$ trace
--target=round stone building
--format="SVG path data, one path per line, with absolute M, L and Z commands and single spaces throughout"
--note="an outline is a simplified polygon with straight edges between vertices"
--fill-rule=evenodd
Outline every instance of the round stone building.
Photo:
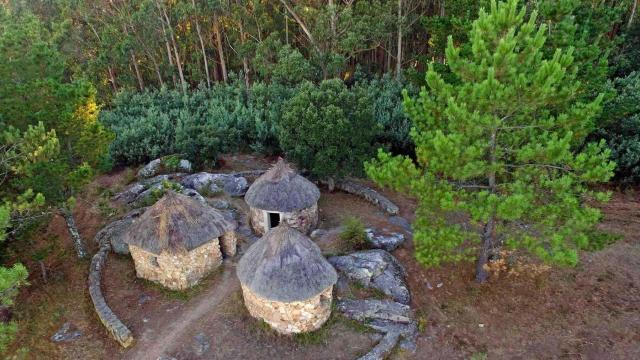
M 318 220 L 318 210 L 317 203 L 320 196 L 320 192 L 316 185 L 294 171 L 280 158 L 275 165 L 252 184 L 245 195 L 245 201 L 250 207 L 250 223 L 255 232 L 262 235 L 270 229 L 284 223 L 306 234 L 317 226 Z
M 319 247 L 303 234 L 284 224 L 270 230 L 259 240 L 250 247 L 238 263 L 237 274 L 241 284 L 245 305 L 253 317 L 263 320 L 279 333 L 288 334 L 312 331 L 318 329 L 330 317 L 333 287 L 337 281 L 336 271 L 322 255 Z
M 137 276 L 153 281 L 173 290 L 185 289 L 195 284 L 203 277 L 221 264 L 223 256 L 235 256 L 237 239 L 235 231 L 238 225 L 234 221 L 226 218 L 219 211 L 192 198 L 169 190 L 162 198 L 144 212 L 130 227 L 122 239 L 127 243 L 135 265 Z

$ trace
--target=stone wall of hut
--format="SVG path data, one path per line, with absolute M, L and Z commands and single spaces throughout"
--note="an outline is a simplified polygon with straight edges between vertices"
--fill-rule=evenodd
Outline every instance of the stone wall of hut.
M 291 227 L 296 229 L 305 234 L 307 234 L 312 230 L 316 228 L 318 223 L 318 209 L 317 204 L 315 204 L 308 208 L 291 212 L 280 212 L 281 216 L 281 222 L 286 222 Z M 256 208 L 250 208 L 250 217 L 253 230 L 257 233 L 263 235 L 265 232 L 265 219 L 264 210 Z
M 331 312 L 332 294 L 333 286 L 330 286 L 319 294 L 305 301 L 285 302 L 274 301 L 263 298 L 253 292 L 242 284 L 243 294 L 245 305 L 252 316 L 263 320 L 279 333 L 284 334 L 307 332 L 319 329 L 326 321 L 329 317 Z
M 220 245 L 222 253 L 225 257 L 231 257 L 235 256 L 237 247 L 237 234 L 234 232 L 227 232 L 220 237 Z
M 175 290 L 182 290 L 194 285 L 202 278 L 222 263 L 222 255 L 220 249 L 219 239 L 216 239 L 188 252 L 176 253 L 171 253 L 164 251 L 158 255 L 146 251 L 134 245 L 129 246 L 130 252 L 135 264 L 136 272 L 138 277 L 159 283 L 168 288 Z

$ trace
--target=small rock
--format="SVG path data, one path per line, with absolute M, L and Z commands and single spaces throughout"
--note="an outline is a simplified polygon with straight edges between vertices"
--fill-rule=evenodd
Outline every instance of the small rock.
M 244 195 L 248 188 L 248 183 L 245 177 L 226 174 L 215 174 L 204 172 L 194 174 L 183 177 L 181 184 L 186 187 L 201 191 L 205 189 L 213 193 L 223 191 L 230 196 L 238 197 Z
M 138 301 L 138 305 L 142 305 L 147 302 L 153 299 L 152 298 L 150 295 L 146 294 L 143 294 L 139 297 Z
M 203 204 L 208 205 L 208 203 L 206 199 L 197 191 L 193 189 L 187 188 L 182 188 L 184 189 L 180 192 L 185 195 L 186 195 L 195 199 L 199 202 Z
M 233 177 L 228 177 L 224 183 L 224 190 L 229 196 L 238 197 L 244 196 L 249 186 L 246 178 L 242 177 L 238 177 L 232 176 Z
M 416 348 L 415 339 L 417 336 L 417 326 L 413 318 L 413 314 L 409 306 L 388 300 L 380 300 L 370 299 L 362 300 L 340 299 L 337 302 L 337 308 L 348 318 L 359 321 L 376 331 L 384 335 L 376 346 L 368 353 L 359 359 L 369 360 L 386 358 L 386 357 L 399 341 L 402 348 L 408 351 L 414 352 Z
M 136 183 L 129 186 L 123 191 L 119 193 L 112 197 L 112 200 L 116 201 L 120 201 L 124 203 L 129 203 L 135 200 L 137 196 L 145 190 L 145 186 L 139 183 Z
M 75 327 L 74 325 L 69 322 L 65 322 L 62 326 L 50 339 L 54 342 L 65 342 L 72 341 L 82 336 L 82 332 Z
M 412 233 L 412 227 L 409 221 L 403 217 L 399 216 L 395 215 L 397 216 L 393 216 L 389 217 L 389 222 L 401 228 L 409 233 Z
M 311 232 L 310 237 L 315 240 L 321 237 L 328 232 L 324 229 L 316 229 Z
M 207 202 L 210 206 L 220 210 L 225 210 L 231 208 L 231 206 L 229 202 L 225 200 L 219 199 L 207 199 Z
M 144 167 L 139 170 L 137 176 L 140 178 L 148 178 L 153 176 L 157 174 L 160 169 L 161 165 L 161 159 L 155 159 L 150 162 L 144 166 Z
M 394 232 L 385 234 L 377 233 L 372 229 L 368 227 L 365 231 L 368 240 L 372 247 L 388 251 L 392 251 L 396 249 L 405 241 L 405 237 L 403 234 Z
M 181 159 L 179 162 L 177 169 L 177 170 L 189 173 L 192 171 L 192 165 L 190 161 L 185 159 Z
M 194 343 L 194 350 L 197 356 L 201 356 L 205 354 L 210 347 L 210 344 L 206 336 L 202 333 L 198 333 L 194 338 L 195 342 Z
M 345 276 L 351 280 L 357 281 L 362 285 L 366 287 L 372 287 L 381 291 L 385 294 L 391 297 L 396 301 L 405 304 L 409 304 L 410 300 L 410 295 L 408 287 L 405 281 L 405 271 L 401 264 L 389 253 L 383 250 L 376 249 L 356 252 L 343 256 L 338 256 L 330 257 L 328 260 L 337 270 L 345 274 Z

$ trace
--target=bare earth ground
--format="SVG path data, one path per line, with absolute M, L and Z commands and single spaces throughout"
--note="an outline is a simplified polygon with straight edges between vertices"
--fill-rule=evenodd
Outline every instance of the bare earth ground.
M 109 256 L 104 279 L 104 290 L 108 303 L 134 333 L 136 344 L 125 351 L 109 338 L 93 311 L 86 288 L 87 262 L 76 259 L 62 219 L 54 215 L 50 222 L 27 238 L 9 245 L 27 252 L 19 259 L 29 267 L 31 285 L 21 292 L 14 314 L 20 330 L 9 355 L 27 359 L 155 359 L 164 356 L 186 359 L 352 359 L 366 352 L 374 344 L 361 329 L 335 315 L 319 333 L 304 337 L 279 337 L 250 317 L 243 306 L 233 260 L 225 262 L 223 269 L 210 276 L 192 291 L 173 293 L 135 277 L 132 261 L 128 256 Z M 572 269 L 560 268 L 548 269 L 535 265 L 514 266 L 512 274 L 502 273 L 485 286 L 473 284 L 473 264 L 461 264 L 426 270 L 413 259 L 410 242 L 394 252 L 408 270 L 413 301 L 422 331 L 418 339 L 418 352 L 414 355 L 397 352 L 391 356 L 395 359 L 466 359 L 485 355 L 490 359 L 640 359 L 640 206 L 638 194 L 615 192 L 611 202 L 603 208 L 605 216 L 601 229 L 621 234 L 623 239 L 601 251 L 581 253 L 581 265 Z M 130 171 L 121 170 L 99 178 L 87 191 L 75 210 L 79 227 L 85 239 L 90 239 L 118 210 L 105 205 L 105 189 L 116 189 L 132 178 Z M 321 228 L 338 226 L 347 215 L 355 215 L 369 226 L 397 230 L 377 208 L 351 195 L 323 191 L 320 203 Z M 223 170 L 245 170 L 266 167 L 269 161 L 246 156 L 227 157 Z M 79 339 L 64 343 L 53 343 L 50 338 L 65 321 L 73 323 L 83 334 Z M 382 190 L 401 207 L 401 215 L 411 220 L 416 202 L 402 195 Z M 195 337 L 201 333 L 210 346 L 199 347 Z M 328 245 L 326 252 L 337 251 Z

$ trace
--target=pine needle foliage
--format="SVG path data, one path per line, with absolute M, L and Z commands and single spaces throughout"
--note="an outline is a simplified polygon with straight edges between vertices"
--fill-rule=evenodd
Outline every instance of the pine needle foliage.
M 574 266 L 578 261 L 577 250 L 588 246 L 590 232 L 600 217 L 600 211 L 586 204 L 592 201 L 605 201 L 609 195 L 591 189 L 590 185 L 606 181 L 611 178 L 615 164 L 609 160 L 610 153 L 603 142 L 584 144 L 585 137 L 593 128 L 593 120 L 601 109 L 602 95 L 587 104 L 575 98 L 580 85 L 571 69 L 573 49 L 557 49 L 551 58 L 545 57 L 546 26 L 536 24 L 536 11 L 528 15 L 516 0 L 503 2 L 492 1 L 489 10 L 481 9 L 469 33 L 471 53 L 463 53 L 450 37 L 446 51 L 447 64 L 459 81 L 448 83 L 430 66 L 425 78 L 427 85 L 415 99 L 405 95 L 405 107 L 413 123 L 411 136 L 416 146 L 416 159 L 392 155 L 381 150 L 377 158 L 365 164 L 368 175 L 378 183 L 411 193 L 419 199 L 415 228 L 416 257 L 423 265 L 434 266 L 447 262 L 478 259 L 477 281 L 486 281 L 486 264 L 493 248 L 504 244 L 511 248 L 524 248 L 544 260 Z

